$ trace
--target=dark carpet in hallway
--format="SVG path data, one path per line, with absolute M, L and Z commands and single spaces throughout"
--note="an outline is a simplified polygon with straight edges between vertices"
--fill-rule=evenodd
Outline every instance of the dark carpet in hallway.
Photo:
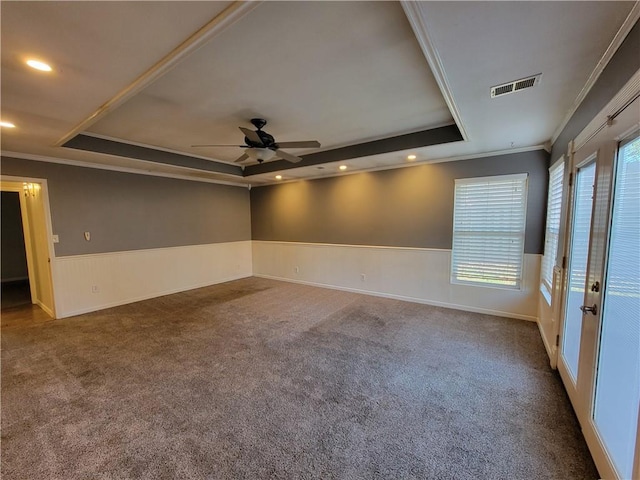
M 31 304 L 31 293 L 28 279 L 26 280 L 7 282 L 2 282 L 0 289 L 0 309 L 5 310 L 19 306 Z
M 550 370 L 536 324 L 264 279 L 249 278 L 62 320 L 2 325 L 2 478 L 108 479 L 112 478 L 327 479 L 594 479 L 598 477 L 557 374 Z

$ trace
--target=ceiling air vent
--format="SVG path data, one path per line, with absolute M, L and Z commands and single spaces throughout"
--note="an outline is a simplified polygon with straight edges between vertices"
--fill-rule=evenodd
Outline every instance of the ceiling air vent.
M 538 74 L 533 76 L 521 79 L 504 84 L 492 87 L 490 93 L 492 98 L 520 91 L 529 88 L 533 87 L 538 84 L 540 80 L 541 74 Z

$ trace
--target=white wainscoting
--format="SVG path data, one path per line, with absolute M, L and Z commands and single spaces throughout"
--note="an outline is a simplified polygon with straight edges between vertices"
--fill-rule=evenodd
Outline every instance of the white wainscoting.
M 253 241 L 253 276 L 278 279 L 411 301 L 464 310 L 533 321 L 537 321 L 538 293 L 541 255 L 525 254 L 522 289 L 518 290 L 459 285 L 449 283 L 451 250 L 302 243 L 290 242 Z
M 59 257 L 55 258 L 53 270 L 57 317 L 61 318 L 214 284 L 251 276 L 252 272 L 252 241 L 233 242 L 84 255 Z

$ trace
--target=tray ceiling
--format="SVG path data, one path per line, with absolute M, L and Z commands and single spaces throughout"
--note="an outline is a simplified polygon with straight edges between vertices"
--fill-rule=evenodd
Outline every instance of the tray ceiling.
M 292 179 L 335 174 L 338 163 L 347 163 L 350 171 L 406 165 L 408 152 L 416 154 L 419 161 L 438 161 L 493 152 L 537 148 L 549 141 L 634 5 L 629 2 L 559 2 L 270 2 L 246 4 L 229 2 L 57 2 L 2 2 L 2 118 L 14 121 L 18 128 L 2 132 L 3 154 L 206 180 L 259 184 L 272 182 L 276 171 Z M 244 138 L 237 126 L 249 127 L 252 116 L 269 120 L 265 129 L 281 142 L 312 139 L 320 141 L 322 148 L 291 151 L 304 158 L 300 165 L 281 161 L 241 169 L 233 162 L 243 151 L 239 148 L 193 148 L 192 143 L 242 144 Z M 542 72 L 540 83 L 527 91 L 491 100 L 490 87 Z M 23 61 L 31 55 L 47 60 L 55 68 L 51 74 L 32 73 Z M 79 133 L 78 149 L 59 146 Z M 91 143 L 109 145 L 111 149 L 89 151 Z M 402 143 L 399 139 L 420 138 L 422 143 Z M 192 47 L 175 56 L 191 40 Z M 158 152 L 143 155 L 144 149 Z

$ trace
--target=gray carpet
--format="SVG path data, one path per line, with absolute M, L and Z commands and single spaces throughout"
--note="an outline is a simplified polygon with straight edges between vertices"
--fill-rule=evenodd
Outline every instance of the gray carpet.
M 536 324 L 257 278 L 250 278 L 62 320 L 37 324 L 2 326 L 2 479 L 88 478 L 353 479 L 596 479 L 597 474 L 559 379 L 550 369 Z

